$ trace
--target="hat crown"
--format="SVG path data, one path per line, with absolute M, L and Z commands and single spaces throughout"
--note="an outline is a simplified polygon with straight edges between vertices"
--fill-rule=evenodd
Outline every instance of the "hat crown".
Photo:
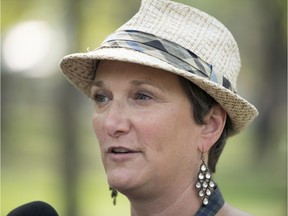
M 141 6 L 138 12 L 125 24 L 112 34 L 108 36 L 101 46 L 92 51 L 84 53 L 76 53 L 65 56 L 62 60 L 60 65 L 63 72 L 67 78 L 78 88 L 89 97 L 91 97 L 91 88 L 96 73 L 97 63 L 101 60 L 113 60 L 134 63 L 162 69 L 186 78 L 204 90 L 218 102 L 224 109 L 230 117 L 233 127 L 231 134 L 235 134 L 239 132 L 249 125 L 258 114 L 257 109 L 251 104 L 235 92 L 237 76 L 240 70 L 240 57 L 238 48 L 235 40 L 229 31 L 223 24 L 213 17 L 197 9 L 178 3 L 167 0 L 142 0 Z
M 194 53 L 203 60 L 209 64 L 231 82 L 232 87 L 236 90 L 236 81 L 241 67 L 240 56 L 237 44 L 234 38 L 228 29 L 220 22 L 215 18 L 195 8 L 185 5 L 167 0 L 142 0 L 141 6 L 138 12 L 125 24 L 117 30 L 134 30 L 141 31 L 152 34 L 156 36 L 178 44 Z

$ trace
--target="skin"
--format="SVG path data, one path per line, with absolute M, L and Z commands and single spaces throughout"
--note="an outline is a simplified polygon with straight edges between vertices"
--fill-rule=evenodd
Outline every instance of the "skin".
M 226 113 L 220 106 L 216 106 L 207 116 L 205 125 L 199 125 L 193 120 L 190 103 L 176 75 L 165 71 L 136 64 L 113 61 L 101 61 L 98 67 L 95 79 L 91 90 L 91 94 L 95 102 L 95 107 L 93 117 L 93 128 L 99 143 L 103 164 L 106 172 L 109 185 L 124 194 L 131 202 L 131 216 L 174 215 L 181 216 L 194 215 L 201 205 L 195 188 L 196 178 L 201 161 L 201 151 L 207 160 L 207 152 L 220 136 L 226 120 Z M 231 215 L 231 207 L 226 204 L 219 212 L 219 215 Z

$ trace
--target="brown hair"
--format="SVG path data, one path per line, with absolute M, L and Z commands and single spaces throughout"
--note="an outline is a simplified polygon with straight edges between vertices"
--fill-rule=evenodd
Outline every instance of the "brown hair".
M 205 124 L 204 118 L 209 112 L 212 108 L 218 104 L 214 99 L 203 90 L 193 83 L 183 77 L 179 76 L 180 82 L 184 89 L 188 97 L 191 104 L 194 118 L 197 124 L 201 125 Z M 219 138 L 214 145 L 210 148 L 209 152 L 208 161 L 208 167 L 210 171 L 214 173 L 216 170 L 216 165 L 225 145 L 227 139 L 233 130 L 232 124 L 230 119 L 227 114 L 226 122 L 225 126 Z

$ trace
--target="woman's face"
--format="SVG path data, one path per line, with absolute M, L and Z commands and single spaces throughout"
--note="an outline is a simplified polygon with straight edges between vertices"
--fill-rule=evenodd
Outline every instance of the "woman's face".
M 93 118 L 93 127 L 99 143 L 104 166 L 110 186 L 117 189 L 128 196 L 133 194 L 150 195 L 169 189 L 176 185 L 186 187 L 193 181 L 200 159 L 197 152 L 197 147 L 200 137 L 201 125 L 196 125 L 192 117 L 191 105 L 176 75 L 161 70 L 135 64 L 113 61 L 101 61 L 98 67 L 91 93 L 95 103 L 95 108 Z

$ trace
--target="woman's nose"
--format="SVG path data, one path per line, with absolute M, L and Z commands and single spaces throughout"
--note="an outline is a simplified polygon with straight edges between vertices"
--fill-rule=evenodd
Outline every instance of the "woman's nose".
M 122 135 L 124 135 L 128 133 L 130 129 L 130 126 L 129 113 L 127 109 L 124 105 L 121 106 L 120 104 L 116 102 L 112 102 L 107 111 L 106 114 L 104 121 L 104 128 L 107 134 L 112 137 L 118 137 Z

